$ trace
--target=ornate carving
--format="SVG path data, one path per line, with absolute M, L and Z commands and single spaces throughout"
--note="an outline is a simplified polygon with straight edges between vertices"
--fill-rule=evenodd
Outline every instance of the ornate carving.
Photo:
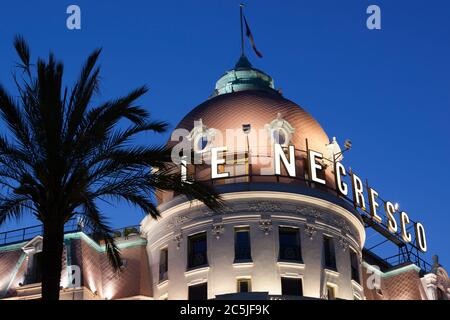
M 248 206 L 248 210 L 250 211 L 257 212 L 271 212 L 280 211 L 281 206 L 279 202 L 275 201 L 271 201 L 267 200 L 268 201 L 255 201 L 249 202 Z
M 235 211 L 235 209 L 233 205 L 229 204 L 225 204 L 223 208 L 222 207 L 221 212 L 225 214 L 230 213 L 234 213 Z
M 172 228 L 180 225 L 183 224 L 188 221 L 192 219 L 191 218 L 189 215 L 185 214 L 181 214 L 174 217 L 170 220 L 167 225 L 168 228 Z
M 307 207 L 298 207 L 297 205 L 296 209 L 295 209 L 297 214 L 306 215 L 307 215 Z
M 272 121 L 271 122 L 271 123 L 265 125 L 266 130 L 268 131 L 269 137 L 271 137 L 272 141 L 276 141 L 276 142 L 281 144 L 281 145 L 285 146 L 289 145 L 289 143 L 295 130 L 287 120 L 283 119 L 283 117 L 281 113 L 277 113 L 277 118 Z M 282 137 L 275 138 L 274 133 L 277 132 L 278 134 L 283 136 L 283 140 L 279 139 Z
M 334 218 L 333 220 L 334 224 L 338 226 L 341 230 L 348 234 L 353 235 L 355 234 L 353 228 L 343 219 L 338 218 Z
M 212 234 L 217 238 L 215 239 L 220 239 L 220 236 L 224 233 L 225 229 L 223 223 L 214 223 L 212 226 Z
M 267 235 L 271 232 L 273 227 L 272 224 L 272 220 L 270 219 L 261 219 L 259 223 L 259 228 L 263 231 L 265 235 Z
M 317 230 L 315 226 L 310 224 L 306 224 L 305 227 L 305 231 L 308 236 L 311 239 L 309 240 L 313 240 L 314 235 L 316 234 Z
M 297 206 L 296 209 L 296 213 L 302 215 L 316 219 L 321 219 L 323 214 L 323 213 L 315 208 L 309 207 L 301 207 Z
M 183 238 L 183 236 L 181 232 L 175 235 L 173 240 L 175 241 L 177 246 L 177 250 L 180 249 L 181 242 Z
M 345 251 L 349 248 L 349 243 L 347 239 L 343 236 L 340 236 L 339 239 L 339 244 L 344 252 Z
M 202 207 L 201 212 L 204 215 L 208 216 L 214 214 L 214 212 L 212 210 L 205 206 L 206 207 Z

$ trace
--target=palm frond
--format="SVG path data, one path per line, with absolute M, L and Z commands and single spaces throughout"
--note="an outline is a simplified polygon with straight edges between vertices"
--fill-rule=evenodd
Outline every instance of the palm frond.
M 18 221 L 26 211 L 31 211 L 31 204 L 27 196 L 13 195 L 9 195 L 6 197 L 0 197 L 0 225 L 8 220 L 14 220 Z
M 22 63 L 20 66 L 30 76 L 31 76 L 30 69 L 30 51 L 29 47 L 22 35 L 16 35 L 13 42 L 17 53 Z
M 82 206 L 83 210 L 82 213 L 86 224 L 90 229 L 94 230 L 94 234 L 98 237 L 105 242 L 105 247 L 108 258 L 111 265 L 115 271 L 119 271 L 122 265 L 122 261 L 120 253 L 120 250 L 117 246 L 112 235 L 112 231 L 111 227 L 107 223 L 105 217 L 102 215 L 92 199 L 91 195 L 86 195 L 85 200 Z

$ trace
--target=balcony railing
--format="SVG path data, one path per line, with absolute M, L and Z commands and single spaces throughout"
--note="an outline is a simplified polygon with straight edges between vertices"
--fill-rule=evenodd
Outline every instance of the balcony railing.
M 2 232 L 0 234 L 0 246 L 10 245 L 27 241 L 43 234 L 43 224 Z M 77 216 L 68 220 L 64 227 L 64 232 L 65 234 L 77 232 L 83 232 L 92 238 L 97 241 L 99 239 L 95 235 L 95 230 L 90 226 L 86 224 L 81 216 Z M 134 225 L 112 230 L 112 235 L 115 239 L 121 237 L 126 239 L 129 237 L 140 234 L 140 225 Z

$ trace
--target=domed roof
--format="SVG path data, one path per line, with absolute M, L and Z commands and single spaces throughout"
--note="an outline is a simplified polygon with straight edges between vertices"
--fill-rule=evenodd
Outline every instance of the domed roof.
M 326 146 L 329 142 L 329 138 L 318 122 L 308 113 L 297 104 L 283 97 L 281 93 L 274 88 L 274 81 L 269 75 L 253 67 L 245 55 L 241 55 L 234 68 L 223 75 L 216 83 L 214 94 L 206 101 L 195 108 L 184 117 L 177 127 L 187 129 L 190 133 L 195 128 L 194 121 L 201 121 L 202 127 L 220 131 L 224 137 L 228 128 L 244 134 L 242 129 L 244 124 L 251 124 L 251 136 L 264 131 L 285 128 L 284 132 L 288 137 L 288 143 L 294 145 L 297 149 L 306 150 L 306 138 L 308 142 L 308 148 L 327 154 Z M 249 144 L 251 149 L 257 142 L 259 150 L 266 147 L 261 140 L 254 137 Z M 209 142 L 209 146 L 225 146 L 222 141 L 214 143 Z M 271 147 L 267 142 L 267 147 Z
M 181 120 L 175 129 L 184 129 L 184 132 L 179 132 L 175 136 L 188 138 L 195 155 L 201 155 L 206 162 L 188 162 L 187 174 L 190 179 L 206 181 L 211 181 L 211 166 L 207 162 L 210 156 L 209 149 L 213 147 L 227 147 L 225 167 L 219 170 L 230 173 L 229 177 L 214 183 L 238 186 L 239 182 L 248 182 L 250 178 L 252 182 L 273 182 L 274 177 L 273 154 L 275 140 L 283 146 L 295 145 L 295 165 L 298 179 L 286 178 L 285 171 L 281 172 L 282 180 L 275 178 L 276 182 L 291 183 L 305 183 L 302 177 L 307 173 L 306 150 L 310 149 L 322 153 L 326 159 L 329 153 L 327 146 L 330 142 L 328 136 L 317 121 L 299 105 L 283 97 L 279 91 L 275 90 L 272 78 L 263 72 L 253 68 L 245 56 L 241 56 L 234 69 L 227 72 L 217 81 L 214 94 L 207 100 L 196 107 Z M 325 173 L 328 188 L 333 188 L 334 184 L 333 176 L 331 172 L 332 166 L 327 166 Z M 169 201 L 172 197 L 172 193 L 164 192 L 159 198 L 162 202 Z M 168 141 L 168 146 L 174 146 L 181 141 Z M 250 160 L 242 163 L 242 155 Z M 183 151 L 180 156 L 187 154 Z
M 187 114 L 177 126 L 177 128 L 183 128 L 191 131 L 194 127 L 194 121 L 201 120 L 202 124 L 208 128 L 219 130 L 225 135 L 226 129 L 242 130 L 242 124 L 251 124 L 251 132 L 258 132 L 258 130 L 265 130 L 274 120 L 279 119 L 283 121 L 287 121 L 294 130 L 290 142 L 298 149 L 306 150 L 306 139 L 308 139 L 308 148 L 326 154 L 326 146 L 329 142 L 329 138 L 318 122 L 308 113 L 297 104 L 285 98 L 279 93 L 275 91 L 255 90 L 245 90 L 224 94 L 218 95 L 202 103 Z

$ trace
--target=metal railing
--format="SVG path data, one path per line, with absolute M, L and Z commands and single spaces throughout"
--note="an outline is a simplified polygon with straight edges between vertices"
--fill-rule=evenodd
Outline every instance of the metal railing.
M 43 224 L 2 232 L 0 234 L 0 246 L 10 245 L 27 241 L 39 236 L 43 235 Z M 65 234 L 77 232 L 83 232 L 95 240 L 95 230 L 90 226 L 84 223 L 82 216 L 78 216 L 68 220 L 64 226 L 64 232 Z M 140 234 L 140 225 L 135 225 L 114 229 L 111 234 L 115 238 L 122 237 L 126 239 L 131 236 Z
M 43 224 L 18 229 L 2 232 L 0 234 L 0 246 L 18 243 L 33 239 L 37 236 L 43 235 Z M 79 217 L 75 217 L 68 220 L 64 227 L 64 233 L 71 233 L 85 230 L 83 226 L 82 221 Z

